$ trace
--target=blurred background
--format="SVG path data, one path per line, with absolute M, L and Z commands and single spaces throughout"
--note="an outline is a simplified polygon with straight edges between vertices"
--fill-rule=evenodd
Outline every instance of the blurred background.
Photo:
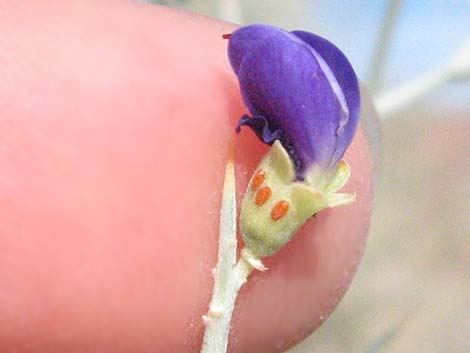
M 307 29 L 328 38 L 344 51 L 369 91 L 380 117 L 378 122 L 364 122 L 371 133 L 371 145 L 376 157 L 376 197 L 369 240 L 362 264 L 350 288 L 334 313 L 314 334 L 292 349 L 288 353 L 357 352 L 389 352 L 470 353 L 470 155 L 470 0 L 340 1 L 291 0 L 287 1 L 217 0 L 153 1 L 170 6 L 183 7 L 199 13 L 242 24 L 267 23 L 290 29 Z

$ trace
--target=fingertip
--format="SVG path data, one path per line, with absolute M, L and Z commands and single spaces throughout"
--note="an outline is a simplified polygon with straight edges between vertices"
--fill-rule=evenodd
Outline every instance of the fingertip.
M 157 351 L 199 352 L 203 328 L 201 316 L 207 309 L 212 283 L 210 271 L 216 260 L 218 218 L 227 146 L 233 136 L 238 195 L 243 193 L 252 172 L 268 148 L 247 131 L 234 135 L 235 123 L 245 111 L 237 83 L 226 58 L 226 43 L 221 36 L 233 30 L 233 25 L 178 10 L 117 2 L 110 7 L 92 1 L 80 3 L 80 13 L 74 16 L 64 4 L 51 6 L 51 14 L 63 16 L 59 23 L 36 18 L 27 25 L 44 44 L 38 57 L 27 39 L 16 39 L 28 58 L 33 57 L 40 70 L 25 77 L 24 87 L 37 87 L 40 82 L 53 82 L 57 87 L 35 91 L 39 104 L 32 109 L 22 104 L 29 101 L 31 91 L 12 89 L 8 114 L 23 118 L 3 130 L 4 141 L 10 147 L 0 152 L 7 178 L 18 192 L 14 202 L 2 202 L 5 225 L 1 235 L 4 254 L 0 274 L 6 299 L 10 296 L 12 305 L 3 311 L 15 314 L 0 327 L 0 348 L 11 347 L 28 341 L 38 353 L 53 345 L 62 352 L 73 351 L 78 347 L 112 352 Z M 354 170 L 347 190 L 357 192 L 358 198 L 354 205 L 325 212 L 309 222 L 286 248 L 266 262 L 270 270 L 262 274 L 255 274 L 241 294 L 233 322 L 231 349 L 237 352 L 276 352 L 311 332 L 332 309 L 349 283 L 363 248 L 367 231 L 371 195 L 370 162 L 366 143 L 360 131 L 346 157 Z M 71 335 L 65 340 L 58 330 L 49 330 L 39 325 L 45 320 L 67 322 Z M 36 270 L 44 296 L 28 289 Z M 35 322 L 30 322 L 25 307 L 39 307 Z M 0 185 L 1 196 L 9 194 L 6 183 Z M 23 241 L 18 243 L 16 230 L 19 223 Z M 21 329 L 24 322 L 32 328 L 31 334 Z M 54 41 L 57 32 L 62 41 Z

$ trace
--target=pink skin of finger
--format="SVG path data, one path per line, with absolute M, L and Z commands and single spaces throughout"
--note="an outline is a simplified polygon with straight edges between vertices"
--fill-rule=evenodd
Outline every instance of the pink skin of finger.
M 221 35 L 236 28 L 232 25 L 185 12 L 123 1 L 87 2 L 36 1 L 26 5 L 20 2 L 0 2 L 0 32 L 5 34 L 0 41 L 0 168 L 0 352 L 97 352 L 104 353 L 163 352 L 196 353 L 201 347 L 203 331 L 202 316 L 207 310 L 212 288 L 211 270 L 216 261 L 219 210 L 228 139 L 234 138 L 238 193 L 240 198 L 256 165 L 267 150 L 248 130 L 234 137 L 235 122 L 246 110 L 241 100 L 238 84 L 226 58 L 226 44 Z M 354 205 L 324 211 L 306 224 L 282 251 L 264 261 L 270 271 L 254 274 L 241 291 L 233 319 L 229 352 L 280 352 L 312 332 L 335 306 L 348 286 L 363 251 L 370 218 L 372 191 L 368 143 L 360 129 L 345 157 L 353 171 L 345 190 L 358 194 Z

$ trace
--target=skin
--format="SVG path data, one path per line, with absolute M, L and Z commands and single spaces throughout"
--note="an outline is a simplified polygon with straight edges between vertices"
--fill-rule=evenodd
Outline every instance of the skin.
M 252 172 L 267 149 L 247 130 L 234 137 L 234 125 L 245 110 L 234 75 L 226 59 L 226 43 L 220 36 L 233 30 L 233 25 L 176 10 L 122 1 L 36 1 L 24 2 L 0 0 L 0 166 L 0 352 L 60 353 L 77 352 L 199 352 L 203 333 L 201 315 L 207 311 L 212 285 L 210 271 L 216 260 L 218 215 L 228 139 L 234 139 L 238 189 L 240 198 Z M 354 172 L 345 190 L 358 193 L 354 205 L 325 211 L 309 221 L 289 244 L 276 255 L 264 261 L 270 271 L 254 274 L 239 296 L 229 345 L 231 352 L 280 352 L 309 334 L 331 312 L 349 284 L 364 247 L 369 222 L 372 194 L 368 145 L 360 130 L 345 157 Z

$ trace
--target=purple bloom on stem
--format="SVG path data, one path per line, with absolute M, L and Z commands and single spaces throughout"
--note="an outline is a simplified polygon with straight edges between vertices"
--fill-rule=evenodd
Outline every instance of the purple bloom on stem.
M 349 62 L 343 53 L 329 41 L 311 33 L 300 31 L 288 32 L 276 27 L 265 25 L 251 25 L 236 30 L 230 37 L 228 49 L 229 60 L 239 80 L 242 96 L 253 117 L 245 116 L 241 118 L 237 130 L 242 126 L 249 126 L 263 142 L 270 144 L 279 139 L 296 164 L 297 178 L 301 179 L 316 165 L 325 170 L 332 170 L 344 154 L 354 135 L 359 117 L 360 97 L 357 78 Z

